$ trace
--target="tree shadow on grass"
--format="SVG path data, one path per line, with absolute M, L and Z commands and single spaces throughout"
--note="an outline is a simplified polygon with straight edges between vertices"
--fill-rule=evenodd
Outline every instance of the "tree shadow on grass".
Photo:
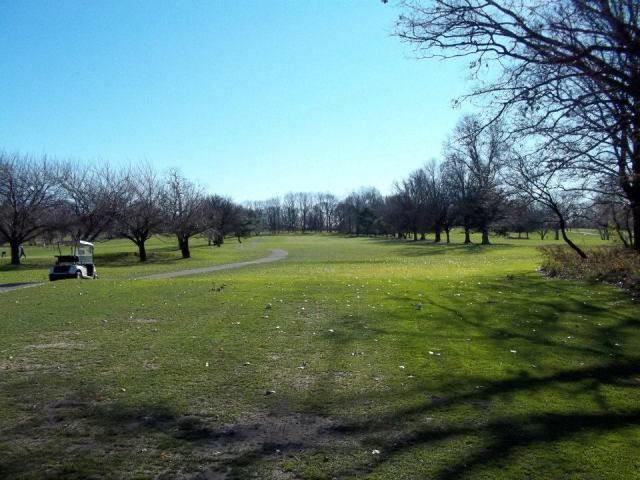
M 0 272 L 16 272 L 25 271 L 42 270 L 45 275 L 47 272 L 47 268 L 55 263 L 55 259 L 51 258 L 53 259 L 49 262 L 42 262 L 42 261 L 31 263 L 22 263 L 19 265 L 13 265 L 8 263 L 0 265 Z
M 403 312 L 384 311 L 378 320 L 357 312 L 337 319 L 335 331 L 322 333 L 327 358 L 335 359 L 336 368 L 318 377 L 316 386 L 307 392 L 291 393 L 291 408 L 279 391 L 256 404 L 256 410 L 231 423 L 196 411 L 182 411 L 163 403 L 134 405 L 96 400 L 98 388 L 70 386 L 67 392 L 41 406 L 11 430 L 2 432 L 8 448 L 0 462 L 0 476 L 84 478 L 101 473 L 118 477 L 137 464 L 158 478 L 246 478 L 256 474 L 264 478 L 287 478 L 286 465 L 304 479 L 309 464 L 317 477 L 393 476 L 392 472 L 448 480 L 495 472 L 502 466 L 520 462 L 532 468 L 551 468 L 537 473 L 539 478 L 571 476 L 576 458 L 561 460 L 567 441 L 582 443 L 607 435 L 625 435 L 625 441 L 638 443 L 640 371 L 640 356 L 615 344 L 617 338 L 633 335 L 640 323 L 620 293 L 612 289 L 598 289 L 602 295 L 588 300 L 569 284 L 529 276 L 487 282 L 487 298 L 470 306 L 467 298 L 444 295 L 426 299 L 414 322 L 440 322 L 426 329 L 409 328 Z M 362 339 L 362 326 L 367 323 L 367 335 L 400 337 L 407 349 L 424 350 L 440 327 L 452 348 L 467 336 L 484 343 L 496 357 L 509 356 L 509 344 L 520 341 L 513 372 L 507 370 L 496 376 L 475 367 L 439 373 L 426 369 L 416 375 L 430 378 L 402 390 L 368 391 L 335 388 L 338 359 Z M 527 367 L 526 350 L 562 359 L 536 369 Z M 350 414 L 350 406 L 371 401 L 383 406 L 373 414 Z M 514 308 L 523 304 L 522 291 L 529 291 L 526 314 L 513 316 Z M 420 451 L 432 459 L 424 465 L 405 462 Z M 534 465 L 526 457 L 532 453 L 556 457 Z M 627 466 L 608 466 L 613 477 L 624 478 Z M 31 450 L 21 448 L 32 438 L 38 439 Z M 19 390 L 19 385 L 3 384 L 4 391 Z M 619 300 L 624 308 L 618 311 L 610 310 Z M 214 391 L 206 401 L 216 404 Z M 340 404 L 346 409 L 344 414 L 336 413 Z
M 417 241 L 377 238 L 369 238 L 368 241 L 381 245 L 393 247 L 397 250 L 395 253 L 401 256 L 414 257 L 433 255 L 442 255 L 453 251 L 462 253 L 473 254 L 478 254 L 486 252 L 488 250 L 494 250 L 514 247 L 514 245 L 507 243 L 496 242 L 489 245 L 484 245 L 477 243 L 464 244 L 462 243 L 453 243 L 435 242 L 431 240 L 421 240 Z
M 480 449 L 469 448 L 428 473 L 434 478 L 443 479 L 459 478 L 478 468 L 493 468 L 505 459 L 514 459 L 528 448 L 535 448 L 586 435 L 621 431 L 640 427 L 640 410 L 632 400 L 623 407 L 610 400 L 618 395 L 640 398 L 640 357 L 626 353 L 615 340 L 637 331 L 640 322 L 629 310 L 617 312 L 602 304 L 587 302 L 567 285 L 531 276 L 487 283 L 489 295 L 507 298 L 487 311 L 487 304 L 469 304 L 466 299 L 444 300 L 426 299 L 423 311 L 448 313 L 444 322 L 449 323 L 450 331 L 474 332 L 473 342 L 481 338 L 501 358 L 515 339 L 538 356 L 549 354 L 573 359 L 559 369 L 557 365 L 539 372 L 533 364 L 529 370 L 519 370 L 507 378 L 493 379 L 484 375 L 450 375 L 439 383 L 434 395 L 416 387 L 416 392 L 425 395 L 424 403 L 394 410 L 387 414 L 345 423 L 339 427 L 341 432 L 373 440 L 382 453 L 360 468 L 371 474 L 416 448 L 434 448 L 442 442 L 469 437 L 486 439 Z M 489 405 L 518 404 L 528 397 L 562 396 L 566 394 L 591 397 L 591 406 L 576 396 L 576 409 L 557 412 L 557 406 L 533 404 L 530 412 L 506 410 L 488 418 L 483 412 Z M 477 412 L 468 421 L 434 425 L 424 420 L 444 416 L 459 409 L 471 408 Z M 527 315 L 509 317 L 511 321 L 494 322 L 494 316 L 510 312 L 523 303 L 521 298 L 510 301 L 508 296 L 529 291 Z M 411 337 L 417 334 L 394 325 L 393 319 L 376 329 L 378 334 Z M 622 299 L 622 293 L 609 289 L 607 298 L 599 299 L 614 304 Z M 610 320 L 607 325 L 598 326 L 591 323 L 604 316 Z M 574 366 L 576 357 L 585 359 L 590 365 Z M 567 315 L 581 320 L 567 320 Z M 612 388 L 619 393 L 611 396 Z

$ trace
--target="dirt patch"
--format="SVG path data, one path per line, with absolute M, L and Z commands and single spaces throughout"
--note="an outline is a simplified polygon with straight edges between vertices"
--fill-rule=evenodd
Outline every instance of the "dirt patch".
M 353 446 L 353 440 L 349 441 L 337 431 L 335 421 L 329 418 L 309 414 L 295 413 L 279 414 L 262 412 L 253 414 L 240 423 L 226 425 L 211 436 L 203 440 L 201 446 L 201 455 L 204 451 L 213 452 L 213 457 L 209 458 L 207 467 L 200 472 L 183 478 L 190 478 L 194 480 L 210 480 L 242 478 L 242 467 L 252 463 L 270 465 L 262 478 L 279 479 L 298 478 L 290 472 L 286 472 L 278 467 L 278 459 L 290 458 L 304 451 L 319 451 L 325 448 L 330 449 L 339 448 L 340 444 Z M 187 432 L 200 431 L 198 426 L 192 426 Z
M 143 324 L 154 324 L 158 322 L 158 320 L 149 318 L 136 318 L 135 321 L 136 323 Z
M 150 478 L 176 478 L 188 480 L 217 479 L 233 479 L 254 478 L 287 480 L 297 478 L 290 470 L 290 463 L 300 455 L 314 454 L 331 456 L 331 452 L 353 449 L 358 446 L 358 439 L 341 430 L 337 418 L 292 411 L 288 401 L 275 399 L 270 408 L 247 414 L 235 422 L 224 422 L 215 413 L 187 412 L 180 414 L 158 405 L 132 407 L 122 403 L 103 399 L 99 392 L 87 391 L 82 394 L 31 405 L 22 422 L 11 431 L 15 444 L 28 444 L 54 459 L 52 472 L 62 479 L 64 470 L 84 463 L 83 459 L 95 457 L 96 461 L 106 456 L 111 458 L 109 478 L 119 478 L 142 464 Z M 29 463 L 23 449 L 16 449 L 7 452 L 7 463 L 15 472 L 42 479 L 44 472 L 38 464 Z
M 300 375 L 292 379 L 292 386 L 298 390 L 306 391 L 310 389 L 310 387 L 316 383 L 316 378 L 311 375 Z

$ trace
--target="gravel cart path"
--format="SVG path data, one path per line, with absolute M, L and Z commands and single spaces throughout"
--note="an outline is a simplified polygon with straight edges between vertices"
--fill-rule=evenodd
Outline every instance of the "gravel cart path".
M 207 273 L 224 270 L 240 268 L 247 266 L 261 264 L 270 263 L 281 260 L 287 257 L 288 251 L 277 249 L 276 250 L 272 250 L 270 255 L 260 259 L 249 261 L 224 264 L 208 267 L 170 272 L 161 273 L 140 277 L 138 279 L 161 279 L 178 277 L 192 275 Z
M 20 283 L 14 283 L 0 284 L 0 293 L 3 293 L 19 289 L 39 286 L 43 284 L 40 282 L 22 282 Z

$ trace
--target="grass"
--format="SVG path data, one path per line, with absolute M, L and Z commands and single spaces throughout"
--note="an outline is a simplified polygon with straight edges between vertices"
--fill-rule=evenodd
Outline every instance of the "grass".
M 147 242 L 148 262 L 140 263 L 137 254 L 137 247 L 130 241 L 123 239 L 95 243 L 95 262 L 100 279 L 130 279 L 161 272 L 188 269 L 260 258 L 268 255 L 268 248 L 258 241 L 238 243 L 235 239 L 230 239 L 220 248 L 207 246 L 206 239 L 196 237 L 190 241 L 192 258 L 183 259 L 172 237 L 154 237 Z M 11 265 L 9 256 L 0 260 L 0 283 L 8 283 L 7 278 L 12 282 L 37 282 L 48 281 L 47 268 L 55 262 L 55 255 L 59 254 L 57 246 L 40 247 L 28 246 L 25 249 L 27 256 L 19 267 Z M 63 246 L 62 253 L 67 255 L 67 251 Z M 8 246 L 1 249 L 8 252 Z
M 290 255 L 279 263 L 168 280 L 133 280 L 139 267 L 106 262 L 99 281 L 65 281 L 2 294 L 3 314 L 0 344 L 0 477 L 7 478 L 189 478 L 207 474 L 211 478 L 496 478 L 535 478 L 626 479 L 640 476 L 640 367 L 637 304 L 623 291 L 607 286 L 544 278 L 536 271 L 540 261 L 536 247 L 551 241 L 495 240 L 499 245 L 484 247 L 317 236 L 251 238 L 240 250 L 233 242 L 218 249 L 200 248 L 190 261 L 156 262 L 150 270 L 260 257 L 271 248 L 285 248 Z M 4 284 L 36 274 L 28 269 L 0 272 Z M 115 256 L 122 245 L 106 243 L 99 250 Z M 579 240 L 588 245 L 600 243 L 597 237 L 585 235 Z

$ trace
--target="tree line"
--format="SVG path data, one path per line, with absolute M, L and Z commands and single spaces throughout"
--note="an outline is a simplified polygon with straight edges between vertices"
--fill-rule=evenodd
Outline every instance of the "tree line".
M 149 164 L 116 169 L 108 165 L 90 165 L 15 154 L 0 153 L 0 242 L 10 244 L 12 263 L 19 264 L 19 246 L 35 239 L 50 243 L 63 238 L 94 240 L 114 237 L 127 238 L 137 246 L 140 261 L 147 261 L 146 241 L 156 234 L 174 234 L 183 258 L 190 258 L 189 240 L 196 235 L 205 235 L 210 245 L 220 246 L 231 234 L 239 239 L 252 234 L 292 232 L 335 232 L 350 235 L 381 235 L 422 240 L 433 234 L 433 242 L 449 242 L 453 226 L 463 228 L 465 243 L 471 243 L 471 232 L 480 232 L 482 244 L 490 244 L 490 233 L 527 235 L 536 232 L 542 240 L 553 230 L 556 241 L 560 236 L 581 256 L 587 256 L 566 234 L 570 226 L 596 227 L 604 240 L 613 232 L 626 247 L 634 244 L 632 209 L 616 193 L 600 191 L 596 196 L 584 195 L 584 190 L 546 183 L 543 197 L 537 187 L 538 179 L 526 177 L 532 164 L 525 162 L 507 127 L 499 119 L 487 126 L 477 114 L 462 117 L 443 145 L 442 159 L 431 161 L 395 183 L 391 193 L 385 196 L 373 187 L 363 187 L 341 199 L 332 193 L 290 192 L 281 197 L 239 205 L 228 198 L 211 194 L 173 169 L 160 176 Z
M 637 0 L 526 0 L 514 1 L 492 0 L 409 0 L 401 2 L 402 13 L 397 20 L 395 34 L 414 47 L 418 58 L 467 59 L 472 86 L 468 94 L 458 101 L 473 100 L 486 115 L 482 122 L 482 129 L 490 129 L 497 123 L 501 124 L 512 147 L 510 167 L 518 174 L 510 177 L 509 183 L 533 203 L 553 212 L 562 226 L 567 205 L 589 200 L 603 223 L 611 221 L 621 241 L 640 252 L 640 5 Z M 585 253 L 574 247 L 583 258 Z
M 490 233 L 504 235 L 514 233 L 521 237 L 534 233 L 544 240 L 551 231 L 557 241 L 561 237 L 580 255 L 586 255 L 566 234 L 571 225 L 596 228 L 605 240 L 613 233 L 626 247 L 633 244 L 633 220 L 629 206 L 621 203 L 618 195 L 601 193 L 593 197 L 578 189 L 559 186 L 545 198 L 538 197 L 527 182 L 522 167 L 522 157 L 506 126 L 498 120 L 487 127 L 479 115 L 463 116 L 444 144 L 441 161 L 432 160 L 395 183 L 391 194 L 384 196 L 373 187 L 362 188 L 341 199 L 329 193 L 289 193 L 284 196 L 248 204 L 258 231 L 275 232 L 335 232 L 352 235 L 382 235 L 421 240 L 433 234 L 433 241 L 449 243 L 451 230 L 460 226 L 464 233 L 464 243 L 471 243 L 471 233 L 480 232 L 482 244 L 490 244 Z
M 0 242 L 9 244 L 12 264 L 20 264 L 20 246 L 37 238 L 48 244 L 64 238 L 93 241 L 102 238 L 125 237 L 137 246 L 139 259 L 143 262 L 147 260 L 146 241 L 155 234 L 173 234 L 184 258 L 190 258 L 189 239 L 196 235 L 206 235 L 210 244 L 221 246 L 226 235 L 235 235 L 239 239 L 251 232 L 249 211 L 230 199 L 217 195 L 206 194 L 202 188 L 173 169 L 161 176 L 148 164 L 116 169 L 108 165 L 98 166 L 25 155 L 0 153 Z

